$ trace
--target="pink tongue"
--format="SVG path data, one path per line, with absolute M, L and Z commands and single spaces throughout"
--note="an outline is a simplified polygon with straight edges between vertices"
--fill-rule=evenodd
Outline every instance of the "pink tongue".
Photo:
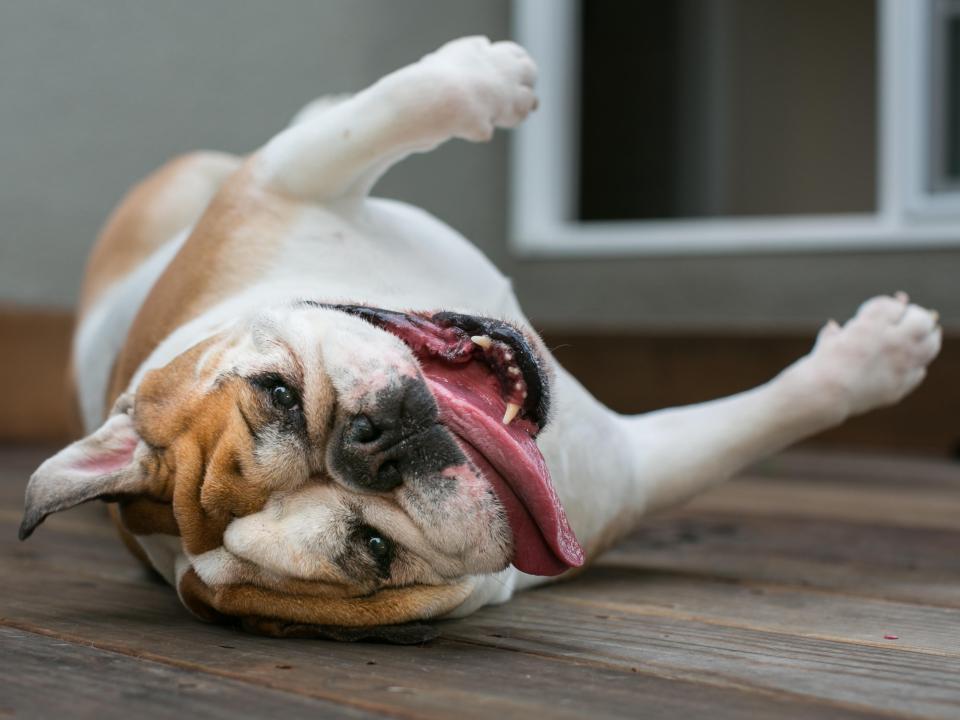
M 556 575 L 584 563 L 583 551 L 567 521 L 565 513 L 551 481 L 545 462 L 534 440 L 523 426 L 525 421 L 516 420 L 508 426 L 502 425 L 503 401 L 482 392 L 471 392 L 455 379 L 457 374 L 424 367 L 424 373 L 439 406 L 441 421 L 459 436 L 471 459 L 490 481 L 507 513 L 514 540 L 513 565 L 525 573 L 546 576 Z

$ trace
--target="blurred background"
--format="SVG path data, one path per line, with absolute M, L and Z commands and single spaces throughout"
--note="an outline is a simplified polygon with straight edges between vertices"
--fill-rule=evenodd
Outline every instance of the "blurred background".
M 630 412 L 707 399 L 762 383 L 808 349 L 826 318 L 847 319 L 867 296 L 901 290 L 940 312 L 949 338 L 924 387 L 902 405 L 855 421 L 813 443 L 943 455 L 960 452 L 960 292 L 960 3 L 940 0 L 410 0 L 84 0 L 4 0 L 0 12 L 0 375 L 8 385 L 0 411 L 0 440 L 60 441 L 70 436 L 70 402 L 63 389 L 72 313 L 87 252 L 107 214 L 129 186 L 174 155 L 199 148 L 245 153 L 264 142 L 313 96 L 355 90 L 461 34 L 518 39 L 541 65 L 541 108 L 520 133 L 498 135 L 489 146 L 455 142 L 397 166 L 376 191 L 423 206 L 471 238 L 513 279 L 521 302 L 560 360 L 609 405 Z

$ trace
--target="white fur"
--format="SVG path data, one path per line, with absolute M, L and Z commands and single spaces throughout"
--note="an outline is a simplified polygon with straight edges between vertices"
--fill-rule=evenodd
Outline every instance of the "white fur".
M 304 209 L 264 278 L 177 330 L 160 345 L 133 378 L 133 390 L 148 369 L 162 366 L 196 343 L 243 317 L 299 299 L 357 302 L 399 310 L 460 310 L 528 325 L 508 282 L 476 248 L 453 230 L 422 211 L 397 202 L 369 199 L 365 193 L 388 167 L 411 152 L 426 150 L 452 137 L 485 140 L 496 126 L 514 126 L 534 107 L 532 62 L 517 45 L 470 38 L 450 43 L 420 62 L 393 74 L 363 92 L 311 112 L 266 145 L 256 165 L 260 182 L 304 200 Z M 628 526 L 644 512 L 680 501 L 767 454 L 861 412 L 895 401 L 915 387 L 939 348 L 940 333 L 933 315 L 899 297 L 872 300 L 851 323 L 826 329 L 813 352 L 760 388 L 723 400 L 636 417 L 621 417 L 601 405 L 558 365 L 554 385 L 555 416 L 539 442 L 572 525 L 582 543 L 588 545 L 614 525 Z M 82 326 L 78 339 L 84 388 L 86 416 L 92 419 L 103 391 L 103 362 L 93 348 L 118 345 L 101 323 L 133 311 L 145 282 L 170 255 L 166 252 L 100 302 L 106 305 Z M 273 531 L 266 510 L 260 516 L 236 520 L 225 536 L 231 550 L 286 572 L 294 556 L 259 556 L 270 548 L 256 541 Z M 488 602 L 503 602 L 517 589 L 543 581 L 512 569 L 479 578 L 473 594 L 454 614 L 465 614 Z M 226 573 L 223 556 L 214 554 L 192 560 L 203 578 L 213 581 Z M 298 565 L 294 574 L 309 575 L 309 569 Z
M 74 339 L 74 370 L 78 388 L 82 420 L 86 431 L 91 432 L 101 423 L 105 413 L 105 402 L 111 369 L 138 312 L 153 285 L 176 255 L 190 233 L 188 228 L 156 250 L 152 255 L 129 274 L 106 289 L 79 323 Z

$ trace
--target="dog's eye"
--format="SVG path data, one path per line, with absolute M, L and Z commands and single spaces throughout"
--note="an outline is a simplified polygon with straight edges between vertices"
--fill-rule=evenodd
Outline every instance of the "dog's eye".
M 388 558 L 390 553 L 390 545 L 388 540 L 376 535 L 371 535 L 367 541 L 367 545 L 373 558 L 379 562 Z
M 274 386 L 271 390 L 271 399 L 274 405 L 281 409 L 288 410 L 294 408 L 298 403 L 298 398 L 295 392 L 283 384 Z
M 373 528 L 368 527 L 364 535 L 364 544 L 369 555 L 376 565 L 378 574 L 383 579 L 389 578 L 394 555 L 394 550 L 393 543 L 388 539 L 384 537 Z

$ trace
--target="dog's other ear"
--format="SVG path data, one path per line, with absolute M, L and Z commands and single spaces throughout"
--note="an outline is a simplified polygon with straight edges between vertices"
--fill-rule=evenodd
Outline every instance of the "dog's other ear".
M 153 452 L 141 441 L 130 414 L 130 400 L 125 397 L 118 402 L 111 417 L 94 433 L 70 445 L 43 463 L 31 477 L 26 490 L 24 515 L 19 531 L 19 539 L 25 540 L 48 515 L 94 499 L 104 499 L 143 494 L 147 492 L 152 479 L 151 469 Z

